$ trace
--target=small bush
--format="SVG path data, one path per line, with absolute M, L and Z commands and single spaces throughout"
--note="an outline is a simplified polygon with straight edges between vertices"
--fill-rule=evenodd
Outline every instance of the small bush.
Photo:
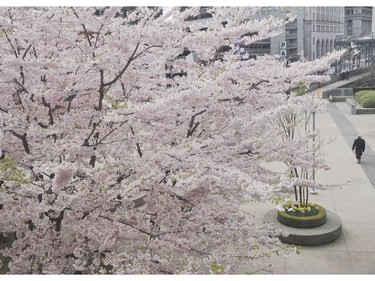
M 375 90 L 363 90 L 365 91 L 360 91 L 355 94 L 355 100 L 365 108 L 375 108 Z
M 277 216 L 277 220 L 284 225 L 296 228 L 312 228 L 317 227 L 323 225 L 326 221 L 326 212 L 325 208 L 319 205 L 315 204 L 314 205 L 314 209 L 318 210 L 317 211 L 314 215 L 302 216 L 301 216 L 297 214 L 293 214 L 293 212 L 282 211 L 278 211 Z

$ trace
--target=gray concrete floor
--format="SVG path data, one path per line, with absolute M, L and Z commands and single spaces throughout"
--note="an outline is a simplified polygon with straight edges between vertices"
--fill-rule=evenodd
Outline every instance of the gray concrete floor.
M 321 131 L 322 139 L 329 142 L 323 149 L 327 163 L 331 169 L 327 171 L 317 173 L 316 180 L 321 183 L 331 185 L 337 185 L 325 190 L 319 190 L 317 195 L 310 195 L 310 201 L 320 204 L 338 215 L 342 221 L 342 235 L 336 240 L 328 244 L 317 246 L 301 246 L 301 255 L 294 255 L 290 257 L 273 257 L 272 267 L 257 273 L 292 274 L 375 274 L 375 158 L 375 115 L 368 114 L 358 115 L 351 115 L 349 106 L 344 102 L 327 104 L 327 111 L 316 115 L 316 128 Z M 366 140 L 366 150 L 362 158 L 362 164 L 356 163 L 355 155 L 351 149 L 352 144 L 358 133 Z M 270 203 L 250 206 L 257 219 L 260 223 L 265 213 L 275 206 Z M 324 90 L 340 86 L 344 81 L 340 81 L 319 89 L 320 93 Z M 239 270 L 245 272 L 251 270 L 244 267 Z M 357 78 L 352 76 L 350 80 L 354 80 Z M 312 94 L 318 95 L 318 91 Z

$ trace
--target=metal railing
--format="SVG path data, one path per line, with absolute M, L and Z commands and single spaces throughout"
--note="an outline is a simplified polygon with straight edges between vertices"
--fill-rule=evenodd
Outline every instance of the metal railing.
M 329 96 L 336 97 L 352 97 L 354 96 L 353 92 L 353 88 L 337 88 L 333 89 L 326 91 L 323 92 L 323 98 L 329 98 Z

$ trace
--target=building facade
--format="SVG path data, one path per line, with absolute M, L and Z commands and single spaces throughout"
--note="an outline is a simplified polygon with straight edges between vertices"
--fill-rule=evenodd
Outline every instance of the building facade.
M 296 61 L 300 59 L 300 54 L 301 56 L 304 52 L 304 9 L 302 8 L 298 8 L 293 10 L 296 15 L 296 19 L 292 22 L 285 25 L 285 31 L 286 45 L 287 57 L 288 61 Z
M 314 60 L 320 58 L 335 49 L 336 37 L 344 35 L 344 30 L 345 16 L 344 7 L 300 7 L 299 9 L 304 9 L 304 56 L 310 60 Z
M 286 44 L 286 59 L 289 61 L 296 61 L 302 53 L 304 57 L 310 60 L 314 60 L 320 58 L 335 49 L 335 44 L 336 36 L 344 34 L 345 12 L 344 7 L 262 7 L 259 12 L 259 16 L 267 16 L 281 14 L 288 11 L 297 16 L 294 22 L 286 24 L 284 33 L 270 40 L 270 54 L 276 55 L 280 53 L 280 42 L 284 41 Z
M 282 42 L 286 42 L 286 36 L 285 32 L 271 38 L 256 42 L 249 46 L 244 47 L 247 53 L 248 53 L 250 58 L 254 58 L 257 56 L 266 54 L 273 55 L 280 55 L 283 48 L 280 47 Z M 260 7 L 259 9 L 253 17 L 253 19 L 261 19 L 273 16 L 277 17 L 278 16 L 284 17 L 286 7 L 270 6 L 265 7 Z
M 270 16 L 279 17 L 285 19 L 287 13 L 297 16 L 294 22 L 286 24 L 282 33 L 274 37 L 264 40 L 256 42 L 248 46 L 242 46 L 249 58 L 255 58 L 260 55 L 283 55 L 285 60 L 290 61 L 295 61 L 299 60 L 301 54 L 310 61 L 320 58 L 335 49 L 337 35 L 342 37 L 345 33 L 345 7 L 312 7 L 287 7 L 267 6 L 259 8 L 259 11 L 255 14 L 253 19 L 259 19 L 266 18 Z M 212 16 L 206 11 L 206 7 L 201 7 L 200 14 L 188 20 L 188 23 L 192 21 L 205 23 L 209 21 Z M 368 24 L 371 28 L 371 21 L 366 22 L 366 33 Z
M 347 6 L 345 9 L 345 36 L 351 36 L 357 38 L 363 37 L 371 34 L 372 22 L 372 7 Z

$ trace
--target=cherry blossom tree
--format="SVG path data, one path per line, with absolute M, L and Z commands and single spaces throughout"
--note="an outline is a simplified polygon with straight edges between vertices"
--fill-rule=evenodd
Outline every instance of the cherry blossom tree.
M 213 8 L 209 10 L 213 17 L 204 22 L 190 22 L 185 19 L 198 14 L 199 8 L 173 8 L 164 14 L 161 8 L 149 7 L 95 9 L 90 7 L 78 8 L 22 8 L 2 7 L 0 11 L 1 41 L 0 86 L 1 92 L 0 115 L 1 188 L 0 196 L 1 210 L 0 231 L 6 234 L 14 233 L 16 238 L 11 247 L 0 251 L 3 256 L 10 256 L 9 273 L 52 273 L 56 274 L 85 273 L 177 274 L 188 273 L 234 273 L 239 264 L 268 263 L 272 253 L 294 251 L 279 242 L 277 231 L 267 224 L 256 224 L 252 214 L 242 207 L 249 201 L 266 201 L 285 189 L 293 188 L 295 179 L 265 170 L 261 164 L 292 157 L 297 164 L 316 165 L 302 144 L 313 134 L 302 135 L 297 139 L 284 139 L 276 121 L 295 112 L 308 111 L 317 105 L 307 96 L 298 97 L 286 92 L 302 82 L 307 85 L 327 79 L 312 73 L 326 69 L 341 53 L 334 53 L 318 61 L 293 63 L 287 68 L 275 57 L 265 56 L 247 60 L 236 55 L 242 46 L 279 34 L 284 23 L 283 19 L 250 20 L 255 9 L 247 7 Z M 194 53 L 201 63 L 174 59 L 186 49 Z M 143 193 L 145 202 L 144 206 L 134 206 L 133 197 Z M 232 49 L 215 61 L 221 46 L 228 46 Z M 173 72 L 187 74 L 166 76 L 166 61 Z M 310 180 L 300 181 L 301 186 L 311 184 Z

